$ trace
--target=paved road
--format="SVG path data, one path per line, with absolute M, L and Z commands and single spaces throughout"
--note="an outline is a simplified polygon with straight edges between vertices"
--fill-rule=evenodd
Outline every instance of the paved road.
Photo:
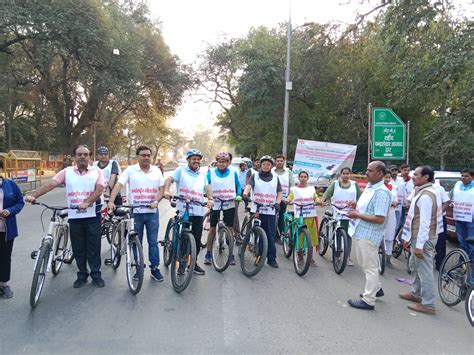
M 33 263 L 29 256 L 31 251 L 36 248 L 41 239 L 40 207 L 27 205 L 19 217 L 21 237 L 14 243 L 12 285 L 16 297 L 9 300 L 0 300 L 0 350 L 1 354 L 20 353 L 198 353 L 216 354 L 231 353 L 396 353 L 473 353 L 473 330 L 468 324 L 461 305 L 450 309 L 438 302 L 438 314 L 434 316 L 411 313 L 406 307 L 407 303 L 397 297 L 398 293 L 408 291 L 408 286 L 398 283 L 396 277 L 406 277 L 403 261 L 398 263 L 398 270 L 389 270 L 382 279 L 386 296 L 381 299 L 373 312 L 355 310 L 347 306 L 347 299 L 358 295 L 363 288 L 364 276 L 357 267 L 348 268 L 340 277 L 335 274 L 328 257 L 316 259 L 319 265 L 302 278 L 296 275 L 290 262 L 278 251 L 279 269 L 264 268 L 255 278 L 249 279 L 243 275 L 238 264 L 220 275 L 208 266 L 206 276 L 194 276 L 192 283 L 184 293 L 178 294 L 173 291 L 166 268 L 162 268 L 165 278 L 164 283 L 158 283 L 149 278 L 148 268 L 142 291 L 135 297 L 128 291 L 123 264 L 116 272 L 108 267 L 103 267 L 103 274 L 106 284 L 105 288 L 97 289 L 90 283 L 81 289 L 73 289 L 72 284 L 75 279 L 75 265 L 64 265 L 58 277 L 49 276 L 38 307 L 34 311 L 28 306 Z M 64 189 L 57 189 L 44 197 L 45 203 L 64 204 Z M 160 207 L 162 227 L 173 212 L 164 200 Z M 108 249 L 104 239 L 102 254 L 105 259 Z

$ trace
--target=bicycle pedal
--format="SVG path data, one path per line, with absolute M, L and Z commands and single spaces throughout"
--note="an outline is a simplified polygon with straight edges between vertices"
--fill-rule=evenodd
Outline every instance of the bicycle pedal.
M 39 251 L 32 251 L 30 255 L 31 259 L 35 260 L 37 258 L 38 252 Z
M 68 258 L 63 260 L 64 263 L 69 265 L 72 264 L 73 260 L 72 258 Z
M 104 264 L 107 266 L 111 266 L 113 263 L 112 259 L 108 258 L 104 260 Z

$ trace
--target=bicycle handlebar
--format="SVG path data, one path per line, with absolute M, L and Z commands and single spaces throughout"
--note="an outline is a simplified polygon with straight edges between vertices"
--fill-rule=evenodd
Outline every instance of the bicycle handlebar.
M 33 205 L 37 205 L 42 206 L 48 209 L 53 210 L 60 211 L 58 210 L 71 209 L 79 209 L 79 207 L 77 206 L 66 207 L 54 206 L 50 206 L 42 202 L 38 202 L 36 201 L 31 203 Z
M 204 207 L 208 204 L 207 203 L 194 200 L 185 198 L 184 197 L 175 195 L 171 197 L 171 200 L 175 202 L 175 201 L 179 200 L 184 201 L 184 202 L 193 204 L 200 205 Z
M 121 205 L 116 207 L 118 207 L 131 209 L 131 210 L 139 208 L 152 208 L 150 207 L 151 205 L 149 204 L 147 205 Z

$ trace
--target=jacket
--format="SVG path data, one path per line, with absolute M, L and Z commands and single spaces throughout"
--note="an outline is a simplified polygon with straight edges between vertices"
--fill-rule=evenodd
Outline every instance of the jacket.
M 5 218 L 6 232 L 6 241 L 12 240 L 18 236 L 18 231 L 16 219 L 16 215 L 22 210 L 25 204 L 22 193 L 20 189 L 16 183 L 9 179 L 2 178 L 3 182 L 0 188 L 3 189 L 3 209 L 9 211 L 10 215 Z

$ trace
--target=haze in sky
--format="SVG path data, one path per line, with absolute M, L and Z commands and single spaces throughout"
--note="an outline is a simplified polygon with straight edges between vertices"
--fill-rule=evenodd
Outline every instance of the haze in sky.
M 260 26 L 275 27 L 288 21 L 289 11 L 291 2 L 291 15 L 293 28 L 308 22 L 327 23 L 333 21 L 339 21 L 343 23 L 354 23 L 357 13 L 364 13 L 379 4 L 382 0 L 240 0 L 149 0 L 149 5 L 153 17 L 161 21 L 163 34 L 166 42 L 171 49 L 172 53 L 178 55 L 182 62 L 189 64 L 196 62 L 199 54 L 205 49 L 208 44 L 217 44 L 224 38 L 242 37 L 246 35 L 250 28 Z M 221 110 L 218 105 L 211 105 L 199 102 L 197 96 L 187 95 L 177 114 L 170 122 L 173 127 L 182 129 L 187 136 L 192 137 L 192 129 L 197 126 L 212 127 L 214 123 L 214 118 Z M 456 0 L 461 4 L 469 7 L 472 15 L 472 7 L 469 6 L 474 0 Z M 285 95 L 282 91 L 282 100 Z

